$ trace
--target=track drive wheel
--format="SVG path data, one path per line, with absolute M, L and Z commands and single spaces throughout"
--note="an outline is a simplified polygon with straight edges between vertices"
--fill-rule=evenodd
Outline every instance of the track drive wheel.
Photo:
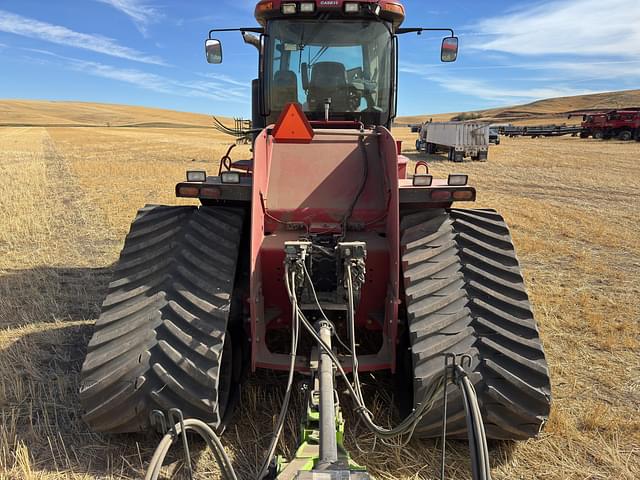
M 405 374 L 412 371 L 414 405 L 420 402 L 429 386 L 443 371 L 445 353 L 468 354 L 473 358 L 470 379 L 477 390 L 488 437 L 496 439 L 524 439 L 536 436 L 548 417 L 550 408 L 550 382 L 544 353 L 507 226 L 501 216 L 492 210 L 435 210 L 405 216 L 402 221 L 402 257 L 406 311 L 411 359 L 405 366 Z M 465 416 L 459 392 L 451 386 L 448 408 L 448 433 L 453 438 L 466 438 Z M 437 437 L 441 434 L 442 404 L 440 399 L 432 411 L 424 417 L 416 432 L 417 437 Z
M 149 415 L 155 409 L 180 408 L 186 417 L 200 418 L 216 428 L 221 428 L 240 378 L 239 349 L 241 342 L 233 323 L 241 319 L 234 293 L 238 255 L 242 236 L 243 210 L 211 207 L 148 206 L 139 211 L 128 235 L 93 334 L 81 372 L 80 399 L 85 412 L 84 420 L 94 431 L 118 433 L 143 431 L 149 428 Z

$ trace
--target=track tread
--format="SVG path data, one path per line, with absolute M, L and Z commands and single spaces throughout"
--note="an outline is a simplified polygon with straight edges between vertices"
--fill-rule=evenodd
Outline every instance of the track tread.
M 180 408 L 186 417 L 197 417 L 218 428 L 223 413 L 217 406 L 219 370 L 231 306 L 238 251 L 242 233 L 243 215 L 242 210 L 210 207 L 180 207 L 148 206 L 139 211 L 129 233 L 94 332 L 82 370 L 80 396 L 85 412 L 84 419 L 94 431 L 118 433 L 148 430 L 150 412 L 155 409 Z
M 551 397 L 548 368 L 508 227 L 501 216 L 493 210 L 452 210 L 428 214 L 422 213 L 405 216 L 401 223 L 403 229 L 401 242 L 405 296 L 414 373 L 414 398 L 419 399 L 432 380 L 442 372 L 445 353 L 468 354 L 472 356 L 472 378 L 479 396 L 488 436 L 498 439 L 522 439 L 536 436 L 548 417 Z M 452 437 L 465 437 L 464 412 L 456 394 L 450 397 L 448 431 Z M 425 416 L 415 433 L 420 437 L 440 436 L 442 403 L 438 402 L 432 413 Z

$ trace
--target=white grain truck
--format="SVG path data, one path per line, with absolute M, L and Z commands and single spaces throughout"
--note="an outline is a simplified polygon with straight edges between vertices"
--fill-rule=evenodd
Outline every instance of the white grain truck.
M 487 161 L 488 157 L 490 128 L 489 123 L 479 122 L 427 122 L 422 125 L 416 145 L 417 151 L 432 154 L 442 151 L 448 154 L 449 160 L 461 162 L 468 156 L 475 161 Z

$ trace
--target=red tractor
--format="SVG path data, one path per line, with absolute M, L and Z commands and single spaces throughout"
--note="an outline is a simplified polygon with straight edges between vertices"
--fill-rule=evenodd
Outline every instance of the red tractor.
M 444 360 L 464 355 L 467 380 L 475 389 L 487 436 L 496 439 L 524 439 L 536 436 L 548 418 L 551 394 L 547 365 L 509 230 L 496 210 L 452 208 L 455 202 L 474 202 L 477 193 L 465 174 L 436 179 L 420 164 L 412 176 L 390 130 L 396 115 L 398 70 L 398 37 L 431 29 L 402 28 L 406 13 L 400 2 L 384 0 L 326 0 L 306 1 L 262 0 L 254 10 L 259 26 L 239 29 L 246 42 L 258 48 L 260 77 L 253 82 L 253 130 L 241 133 L 253 136 L 253 158 L 234 161 L 226 156 L 217 175 L 192 170 L 176 188 L 177 197 L 199 199 L 200 206 L 148 206 L 140 210 L 127 237 L 82 369 L 81 398 L 87 424 L 98 432 L 132 432 L 148 430 L 152 413 L 175 408 L 220 430 L 229 417 L 243 377 L 261 368 L 289 372 L 288 395 L 294 373 L 308 376 L 311 394 L 309 423 L 320 421 L 320 445 L 315 466 L 335 464 L 341 417 L 334 403 L 334 368 L 345 379 L 353 400 L 368 423 L 358 373 L 384 371 L 394 374 L 399 384 L 395 398 L 409 398 L 410 431 L 416 438 L 440 437 L 444 416 L 447 436 L 460 439 L 468 434 L 465 395 L 443 384 Z M 222 43 L 211 36 L 205 44 L 209 63 L 222 63 Z M 458 39 L 451 33 L 443 41 L 442 61 L 456 60 Z
M 591 113 L 584 116 L 584 120 L 582 126 L 581 138 L 607 139 L 616 138 L 623 141 L 628 141 L 634 139 L 640 141 L 640 109 L 626 109 L 622 110 L 613 110 L 608 112 L 596 113 Z

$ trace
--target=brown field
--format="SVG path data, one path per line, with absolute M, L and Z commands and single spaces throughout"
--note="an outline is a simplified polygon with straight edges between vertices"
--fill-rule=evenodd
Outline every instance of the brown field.
M 116 479 L 141 478 L 158 438 L 144 435 L 109 436 L 90 433 L 81 420 L 77 393 L 79 371 L 111 271 L 136 210 L 147 203 L 176 204 L 172 189 L 187 168 L 214 170 L 228 138 L 203 128 L 133 128 L 43 127 L 0 127 L 0 413 L 0 479 Z M 540 438 L 522 443 L 493 443 L 491 452 L 494 479 L 640 479 L 640 224 L 636 215 L 640 199 L 640 143 L 563 138 L 503 140 L 503 144 L 491 149 L 489 163 L 453 164 L 432 155 L 432 172 L 441 177 L 454 170 L 468 173 L 479 190 L 478 206 L 498 208 L 510 222 L 551 368 L 554 401 L 551 419 Z M 243 405 L 223 439 L 242 478 L 254 476 L 269 440 L 283 391 L 272 384 L 282 382 L 267 373 L 251 380 L 242 393 Z M 381 479 L 437 479 L 440 452 L 435 442 L 412 442 L 406 447 L 377 446 L 349 414 L 347 443 L 356 460 Z M 48 104 L 41 112 L 30 102 L 31 111 L 22 111 L 15 104 L 11 118 L 1 112 L 0 123 L 17 123 L 14 117 L 21 116 L 22 123 L 92 122 L 104 125 L 104 117 L 123 123 L 165 122 L 206 126 L 207 117 L 149 111 L 82 104 L 72 115 Z M 463 480 L 470 477 L 465 443 L 451 443 L 447 478 Z M 292 412 L 280 452 L 287 455 L 295 448 L 298 415 Z M 210 455 L 196 447 L 199 478 L 216 478 Z M 388 391 L 370 395 L 381 422 L 388 420 Z M 415 160 L 414 135 L 400 128 L 396 134 L 406 141 L 406 154 Z M 178 451 L 167 472 L 181 470 Z M 0 112 L 8 111 L 7 102 L 0 102 Z M 249 153 L 243 146 L 236 158 Z

